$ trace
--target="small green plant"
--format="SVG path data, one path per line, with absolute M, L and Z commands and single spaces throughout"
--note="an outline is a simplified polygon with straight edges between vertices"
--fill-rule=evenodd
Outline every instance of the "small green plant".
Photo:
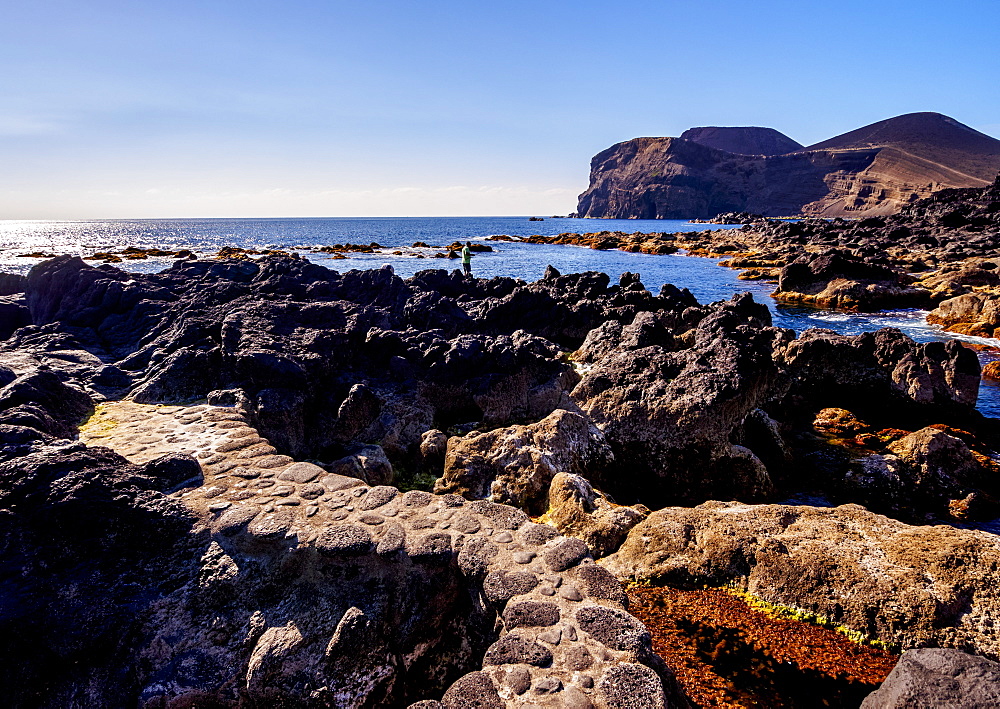
M 408 492 L 411 490 L 422 490 L 425 492 L 434 492 L 434 483 L 438 481 L 434 474 L 414 469 L 409 469 L 398 466 L 394 470 L 392 484 L 402 492 Z
M 722 587 L 726 592 L 738 597 L 751 608 L 761 612 L 773 618 L 795 620 L 812 624 L 840 633 L 856 644 L 869 646 L 884 650 L 888 652 L 897 653 L 901 650 L 897 645 L 873 638 L 863 633 L 839 624 L 820 614 L 792 606 L 771 603 L 748 592 L 739 587 L 734 582 Z

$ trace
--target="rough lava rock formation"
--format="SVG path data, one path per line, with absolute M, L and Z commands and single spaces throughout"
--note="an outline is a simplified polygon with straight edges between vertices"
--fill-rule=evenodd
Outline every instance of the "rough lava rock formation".
M 4 428 L 0 468 L 5 552 L 2 572 L 5 688 L 13 705 L 259 706 L 402 706 L 429 695 L 442 697 L 419 706 L 626 706 L 635 691 L 651 706 L 687 706 L 682 693 L 650 648 L 648 631 L 626 611 L 627 600 L 615 578 L 591 561 L 585 545 L 547 526 L 531 523 L 523 511 L 486 501 L 369 485 L 278 454 L 232 407 L 148 405 L 114 401 L 102 404 L 74 442 Z
M 271 255 L 255 260 L 179 261 L 161 274 L 137 275 L 63 256 L 36 266 L 26 278 L 2 281 L 19 323 L 0 343 L 0 576 L 3 676 L 13 705 L 281 706 L 685 707 L 688 701 L 635 619 L 616 576 L 743 583 L 762 594 L 821 610 L 859 630 L 905 644 L 932 642 L 997 655 L 991 636 L 996 547 L 989 535 L 940 527 L 912 527 L 857 508 L 751 507 L 798 491 L 826 495 L 919 521 L 965 519 L 998 497 L 992 425 L 974 410 L 979 375 L 976 358 L 956 344 L 918 344 L 892 329 L 853 337 L 812 330 L 799 337 L 771 325 L 768 311 L 746 295 L 706 306 L 670 285 L 655 296 L 630 272 L 614 284 L 602 273 L 560 275 L 552 268 L 536 283 L 426 270 L 404 281 L 389 269 L 339 274 L 297 258 Z M 856 570 L 891 555 L 877 580 L 865 583 Z M 428 473 L 437 478 L 435 493 L 410 488 Z M 967 562 L 951 571 L 933 548 Z M 865 593 L 851 601 L 846 592 L 864 583 Z M 938 586 L 919 580 L 933 569 Z
M 1000 664 L 954 650 L 942 649 L 921 649 L 906 652 L 880 688 L 864 700 L 860 709 L 898 709 L 921 706 L 959 706 L 970 709 L 986 709 L 1000 705 Z

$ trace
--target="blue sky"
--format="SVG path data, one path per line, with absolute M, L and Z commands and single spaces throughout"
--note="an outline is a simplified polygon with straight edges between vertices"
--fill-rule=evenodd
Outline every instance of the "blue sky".
M 567 214 L 587 184 L 590 157 L 615 142 L 642 135 L 675 135 L 696 125 L 757 125 L 774 127 L 806 145 L 890 116 L 913 111 L 940 111 L 993 136 L 1000 136 L 1000 51 L 1000 2 L 796 2 L 716 0 L 697 2 L 436 2 L 190 1 L 157 2 L 36 0 L 4 3 L 0 43 L 0 219 L 33 219 L 138 217 Z

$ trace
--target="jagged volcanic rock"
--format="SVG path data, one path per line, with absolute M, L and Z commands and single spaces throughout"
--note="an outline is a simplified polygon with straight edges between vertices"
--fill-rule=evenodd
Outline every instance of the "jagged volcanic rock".
M 540 282 L 465 279 L 437 270 L 400 280 L 390 269 L 339 274 L 295 258 L 268 256 L 256 261 L 180 262 L 161 274 L 134 275 L 64 257 L 40 265 L 25 280 L 23 297 L 33 319 L 0 343 L 0 522 L 5 525 L 3 575 L 6 671 L 18 701 L 162 707 L 190 704 L 398 706 L 435 696 L 422 706 L 628 706 L 684 706 L 685 700 L 650 649 L 648 632 L 628 614 L 621 587 L 590 555 L 610 553 L 646 510 L 614 507 L 614 501 L 701 502 L 712 496 L 763 499 L 793 486 L 803 436 L 824 408 L 843 405 L 873 425 L 920 425 L 895 437 L 880 455 L 895 456 L 915 483 L 892 498 L 901 512 L 937 513 L 971 486 L 986 484 L 974 405 L 977 369 L 957 345 L 918 345 L 894 331 L 843 339 L 820 330 L 802 337 L 771 327 L 767 310 L 747 296 L 705 306 L 671 286 L 651 295 L 633 273 L 613 285 L 605 274 L 548 274 Z M 444 473 L 449 432 L 482 473 L 456 495 L 400 490 L 391 484 L 406 469 Z M 497 499 L 547 513 L 569 538 Z M 983 562 L 985 583 L 991 556 L 963 547 L 954 553 Z M 899 592 L 891 583 L 871 591 L 883 599 Z M 919 624 L 899 631 L 907 638 L 927 635 Z M 915 430 L 941 422 L 968 428 Z M 848 489 L 833 473 L 825 489 Z M 96 401 L 97 412 L 70 442 Z M 628 533 L 629 546 L 648 519 Z
M 6 701 L 13 706 L 273 706 L 402 707 L 421 697 L 442 696 L 416 706 L 558 707 L 570 702 L 603 708 L 625 705 L 638 691 L 647 706 L 688 706 L 675 680 L 651 650 L 649 632 L 625 610 L 626 596 L 612 576 L 592 563 L 584 544 L 529 520 L 522 511 L 492 503 L 366 484 L 276 454 L 232 407 L 155 406 L 118 401 L 81 435 L 124 450 L 144 464 L 135 464 L 110 449 L 39 435 L 28 441 L 0 427 L 0 599 L 0 654 Z M 200 464 L 188 455 L 151 456 L 169 446 L 196 446 Z M 52 401 L 39 403 L 46 419 L 57 420 L 64 410 Z

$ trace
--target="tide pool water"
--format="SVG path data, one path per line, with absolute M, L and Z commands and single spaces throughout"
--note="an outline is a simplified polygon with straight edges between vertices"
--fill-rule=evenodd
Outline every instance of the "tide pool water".
M 0 221 L 0 271 L 25 273 L 42 259 L 22 258 L 19 254 L 40 251 L 48 253 L 88 255 L 98 251 L 119 251 L 128 246 L 171 250 L 188 249 L 204 255 L 213 254 L 224 246 L 293 250 L 319 264 L 338 270 L 378 268 L 388 263 L 403 278 L 425 269 L 461 267 L 457 262 L 430 257 L 454 241 L 484 241 L 490 235 L 504 234 L 520 236 L 599 231 L 652 232 L 702 231 L 708 227 L 679 220 L 587 220 L 552 218 L 533 222 L 524 217 L 453 217 L 447 218 L 194 219 L 67 221 Z M 508 276 L 531 281 L 540 278 L 549 264 L 564 273 L 592 270 L 607 272 L 615 281 L 624 272 L 639 272 L 646 287 L 656 293 L 664 282 L 687 288 L 702 302 L 721 300 L 747 290 L 772 310 L 774 324 L 800 332 L 814 326 L 850 335 L 895 326 L 919 342 L 957 338 L 975 345 L 982 361 L 1000 358 L 1000 341 L 956 335 L 927 324 L 924 311 L 908 310 L 866 314 L 850 314 L 780 306 L 769 297 L 774 285 L 739 280 L 737 271 L 718 266 L 718 260 L 676 254 L 659 256 L 565 246 L 537 245 L 490 241 L 495 252 L 475 254 L 472 265 L 476 277 Z M 310 248 L 345 243 L 377 243 L 388 248 L 406 248 L 406 255 L 345 253 L 347 260 L 333 260 L 329 254 L 307 253 Z M 981 387 L 979 409 L 986 415 L 1000 417 L 1000 388 L 988 381 Z M 171 259 L 125 261 L 117 267 L 137 272 L 156 272 L 169 266 Z M 410 246 L 420 240 L 433 248 L 417 250 L 428 258 L 417 258 Z

